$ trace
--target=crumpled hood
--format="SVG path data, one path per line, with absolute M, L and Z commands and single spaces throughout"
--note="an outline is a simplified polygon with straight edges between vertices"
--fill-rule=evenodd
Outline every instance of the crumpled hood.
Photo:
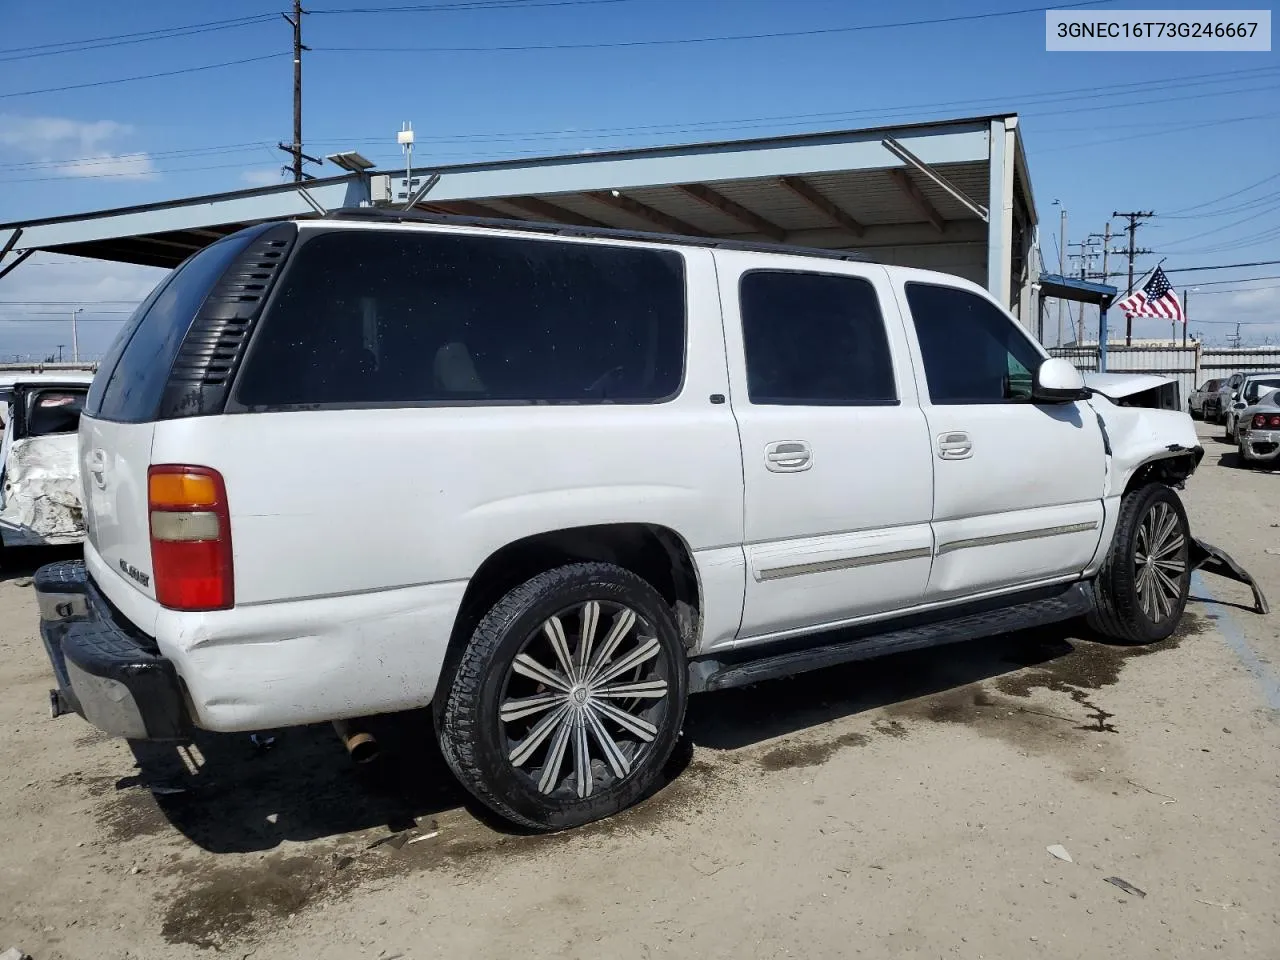
M 1087 387 L 1113 400 L 1121 399 L 1172 382 L 1170 378 L 1155 374 L 1129 373 L 1084 373 L 1083 378 Z
M 17 545 L 28 543 L 76 543 L 84 538 L 84 526 L 77 455 L 77 435 L 68 434 L 13 441 L 4 472 L 3 506 L 0 510 L 0 526 L 5 543 Z

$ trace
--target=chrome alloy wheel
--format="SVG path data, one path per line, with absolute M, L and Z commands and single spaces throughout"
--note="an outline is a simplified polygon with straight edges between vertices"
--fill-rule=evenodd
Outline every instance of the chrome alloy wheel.
M 516 772 L 528 778 L 542 794 L 584 799 L 623 780 L 637 765 L 667 719 L 670 663 L 652 625 L 626 605 L 590 600 L 549 617 L 524 642 L 509 668 L 498 706 L 508 760 Z
M 1178 513 L 1168 504 L 1160 501 L 1153 503 L 1139 526 L 1134 553 L 1135 583 L 1138 599 L 1144 613 L 1154 623 L 1161 623 L 1178 611 L 1188 575 L 1188 544 L 1182 532 Z

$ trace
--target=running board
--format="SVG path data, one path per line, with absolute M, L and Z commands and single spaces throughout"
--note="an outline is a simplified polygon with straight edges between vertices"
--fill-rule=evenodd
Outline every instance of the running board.
M 1246 584 L 1250 587 L 1253 593 L 1256 613 L 1265 615 L 1269 613 L 1269 605 L 1260 588 L 1252 577 L 1231 557 L 1223 550 L 1198 539 L 1192 538 L 1191 561 L 1192 569 L 1198 569 Z
M 870 658 L 991 636 L 1069 620 L 1086 614 L 1093 609 L 1092 585 L 1077 582 L 1064 592 L 1052 597 L 946 620 L 803 648 L 775 655 L 728 663 L 713 658 L 697 660 L 690 664 L 690 692 L 723 690 Z M 831 635 L 847 637 L 848 631 L 838 631 Z

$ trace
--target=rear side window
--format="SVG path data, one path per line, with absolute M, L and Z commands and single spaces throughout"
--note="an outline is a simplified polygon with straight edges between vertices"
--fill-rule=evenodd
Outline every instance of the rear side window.
M 117 422 L 144 422 L 154 419 L 175 358 L 196 314 L 213 286 L 236 257 L 252 239 L 252 235 L 239 234 L 213 244 L 186 260 L 142 305 L 118 337 L 93 384 L 88 405 L 91 416 Z
M 866 405 L 895 403 L 897 399 L 890 350 L 875 288 L 867 280 L 855 277 L 786 271 L 753 271 L 744 276 L 739 287 L 749 400 L 756 405 Z
M 683 377 L 685 322 L 683 259 L 677 252 L 517 238 L 402 231 L 349 230 L 321 233 L 299 245 L 249 349 L 236 389 L 236 400 L 245 407 L 490 402 L 636 403 L 661 401 L 677 394 Z
M 79 421 L 83 408 L 86 394 L 85 390 L 50 389 L 35 392 L 29 396 L 26 434 L 30 437 L 35 437 L 74 432 L 78 429 Z
M 907 283 L 904 288 L 921 349 L 930 399 L 934 405 L 998 403 L 1012 401 L 1030 401 L 1034 374 L 1044 358 L 1012 319 L 990 301 L 971 292 L 942 285 Z

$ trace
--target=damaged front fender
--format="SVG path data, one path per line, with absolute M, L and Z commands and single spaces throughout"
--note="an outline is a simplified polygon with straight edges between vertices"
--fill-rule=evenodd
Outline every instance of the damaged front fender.
M 6 546 L 26 546 L 74 544 L 83 541 L 85 532 L 77 456 L 77 436 L 73 433 L 11 441 L 3 471 L 3 490 L 0 494 L 0 536 Z

